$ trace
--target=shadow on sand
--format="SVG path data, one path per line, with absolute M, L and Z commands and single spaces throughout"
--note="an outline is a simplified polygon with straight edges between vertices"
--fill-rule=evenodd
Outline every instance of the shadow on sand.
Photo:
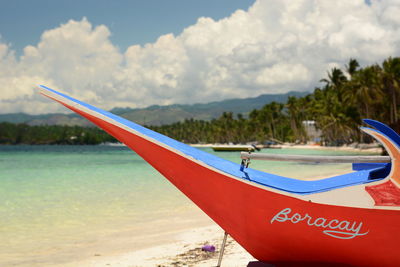
M 351 265 L 344 264 L 338 263 L 317 262 L 277 262 L 265 263 L 257 261 L 253 261 L 248 263 L 247 267 L 307 267 L 318 267 L 322 266 L 327 267 L 350 267 Z

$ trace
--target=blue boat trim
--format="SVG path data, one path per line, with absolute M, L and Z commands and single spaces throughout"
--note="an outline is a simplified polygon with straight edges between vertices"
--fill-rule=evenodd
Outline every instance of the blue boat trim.
M 377 130 L 382 133 L 384 134 L 397 145 L 398 148 L 400 148 L 400 138 L 399 134 L 395 132 L 395 131 L 385 124 L 375 120 L 367 119 L 362 120 L 367 124 L 368 124 L 372 126 Z
M 386 177 L 373 175 L 380 172 L 384 174 L 387 169 L 387 165 L 378 165 L 374 168 L 368 168 L 355 172 L 328 178 L 312 181 L 299 180 L 272 174 L 256 170 L 251 168 L 247 168 L 242 171 L 240 169 L 240 164 L 229 161 L 190 146 L 158 133 L 118 116 L 73 98 L 64 94 L 42 85 L 40 87 L 85 107 L 91 110 L 109 118 L 146 136 L 182 153 L 218 170 L 241 179 L 249 180 L 258 184 L 284 191 L 301 195 L 327 191 L 334 189 L 353 185 L 362 184 L 382 179 Z
M 386 168 L 388 164 L 390 168 L 391 167 L 391 163 L 353 163 L 352 165 L 352 169 L 355 171 L 365 170 L 379 168 L 379 167 Z

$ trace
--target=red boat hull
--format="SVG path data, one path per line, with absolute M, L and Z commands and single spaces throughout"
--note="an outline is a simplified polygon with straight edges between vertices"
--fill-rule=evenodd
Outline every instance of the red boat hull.
M 269 262 L 291 261 L 343 263 L 360 266 L 400 266 L 400 255 L 396 248 L 400 227 L 400 216 L 399 211 L 354 208 L 319 204 L 305 201 L 277 193 L 267 188 L 262 188 L 246 183 L 200 165 L 165 148 L 100 119 L 69 106 L 68 107 L 96 124 L 125 144 L 146 160 L 224 229 L 253 256 L 260 261 Z M 271 221 L 277 214 L 288 208 L 292 209 L 292 214 L 296 213 L 302 216 L 308 215 L 312 218 L 311 223 L 316 219 L 323 218 L 328 222 L 332 220 L 362 223 L 362 233 L 367 232 L 367 234 L 349 239 L 336 238 L 323 233 L 324 227 L 311 226 L 305 220 L 299 223 Z
M 83 107 L 78 102 L 65 96 L 59 97 L 49 93 L 45 94 L 91 121 L 128 146 L 162 174 L 227 232 L 255 258 L 264 262 L 286 262 L 333 263 L 360 266 L 400 266 L 400 255 L 396 246 L 400 236 L 400 213 L 398 208 L 359 208 L 315 203 L 290 193 L 264 186 L 224 172 L 172 148 L 113 120 L 112 116 L 102 114 L 88 106 Z

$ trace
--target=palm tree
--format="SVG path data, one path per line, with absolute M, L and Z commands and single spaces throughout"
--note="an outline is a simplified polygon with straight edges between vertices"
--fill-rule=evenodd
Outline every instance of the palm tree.
M 339 69 L 335 67 L 330 71 L 332 72 L 328 72 L 328 79 L 321 79 L 320 82 L 325 82 L 326 84 L 325 88 L 331 90 L 335 91 L 338 96 L 339 101 L 342 101 L 343 88 L 343 84 L 348 81 L 347 80 L 347 79 L 343 72 Z
M 391 99 L 390 108 L 390 124 L 393 124 L 398 121 L 397 104 L 398 97 L 400 93 L 400 58 L 393 58 L 389 57 L 388 59 L 383 62 L 382 77 L 383 82 L 384 90 Z
M 349 61 L 348 65 L 345 66 L 346 70 L 346 71 L 350 76 L 351 77 L 356 73 L 358 68 L 359 68 L 359 64 L 357 60 L 351 58 Z
M 293 96 L 289 97 L 285 106 L 287 108 L 290 122 L 290 125 L 294 135 L 294 140 L 291 141 L 294 141 L 299 140 L 302 142 L 306 142 L 307 140 L 306 134 L 303 126 L 302 121 L 305 120 L 304 113 L 304 109 L 306 104 L 307 106 L 306 100 L 305 102 L 303 98 L 297 98 Z
M 380 81 L 380 77 L 381 69 L 378 65 L 374 65 L 365 68 L 358 71 L 354 74 L 352 79 L 348 85 L 350 90 L 347 90 L 344 99 L 359 106 L 361 111 L 362 111 L 361 115 L 366 118 L 370 118 L 372 113 L 373 106 L 377 101 L 381 101 L 383 96 L 382 87 Z

